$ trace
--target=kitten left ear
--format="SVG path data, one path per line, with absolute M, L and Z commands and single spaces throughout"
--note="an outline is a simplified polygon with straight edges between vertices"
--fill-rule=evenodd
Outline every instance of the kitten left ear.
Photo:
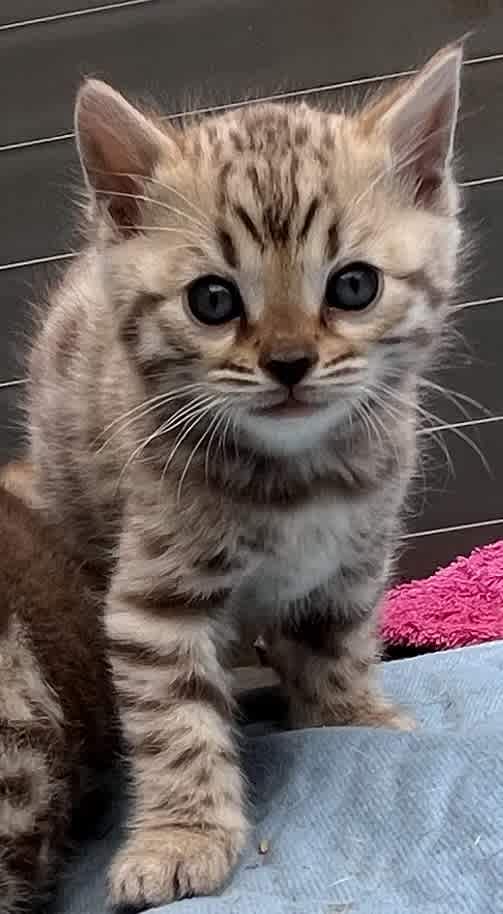
M 151 176 L 163 152 L 171 146 L 170 139 L 156 124 L 133 106 L 119 93 L 101 81 L 89 79 L 82 85 L 77 98 L 75 113 L 75 128 L 78 150 L 87 185 L 99 203 L 106 204 L 108 213 L 119 230 L 127 234 L 133 232 L 137 224 L 139 211 L 138 200 L 134 197 L 145 193 L 143 180 Z
M 387 137 L 397 170 L 412 173 L 415 183 L 417 202 L 429 203 L 447 175 L 452 156 L 455 131 L 459 106 L 460 74 L 463 56 L 462 44 L 453 44 L 438 52 L 412 80 L 406 89 L 393 98 L 391 103 L 380 117 L 379 129 L 383 131 Z

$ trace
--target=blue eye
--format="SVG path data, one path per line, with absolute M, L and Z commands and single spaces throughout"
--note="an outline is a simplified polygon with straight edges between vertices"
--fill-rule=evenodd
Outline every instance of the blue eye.
M 236 285 L 230 281 L 213 275 L 207 275 L 197 279 L 187 288 L 187 299 L 190 310 L 196 319 L 205 325 L 220 325 L 232 321 L 243 314 L 243 305 L 240 293 Z
M 327 280 L 325 295 L 326 304 L 331 308 L 349 311 L 361 311 L 368 307 L 377 297 L 380 287 L 380 272 L 372 266 L 364 263 L 356 262 L 332 273 Z

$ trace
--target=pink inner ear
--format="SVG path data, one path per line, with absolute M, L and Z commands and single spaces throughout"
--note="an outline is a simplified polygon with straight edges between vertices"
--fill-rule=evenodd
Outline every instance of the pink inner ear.
M 89 167 L 88 172 L 98 198 L 102 202 L 106 201 L 109 214 L 119 228 L 131 232 L 138 225 L 139 211 L 139 201 L 135 197 L 143 191 L 140 178 L 136 178 L 126 172 L 131 170 L 126 163 L 122 163 L 117 158 L 114 162 L 114 171 Z M 121 166 L 121 165 L 125 165 L 123 174 Z
M 409 84 L 402 93 L 391 94 L 391 104 L 382 114 L 382 124 L 389 137 L 393 156 L 401 169 L 406 170 L 414 181 L 414 194 L 417 202 L 433 204 L 444 180 L 448 175 L 459 100 L 459 73 L 462 60 L 460 47 L 451 47 L 439 53 Z
M 446 133 L 446 142 L 448 142 L 448 132 L 445 127 L 445 120 L 439 111 L 433 112 L 426 138 L 422 141 L 423 147 L 415 166 L 417 173 L 417 183 L 415 193 L 416 202 L 430 203 L 443 181 L 443 159 L 439 157 L 438 152 L 440 138 L 438 133 Z
M 420 151 L 416 165 L 418 180 L 416 190 L 416 202 L 430 202 L 435 193 L 442 183 L 450 139 L 450 126 L 452 115 L 452 106 L 450 97 L 445 97 L 432 111 L 428 122 L 424 127 L 424 137 L 421 141 Z
M 134 198 L 143 193 L 142 177 L 151 174 L 159 154 L 159 140 L 156 131 L 143 116 L 122 99 L 114 95 L 107 104 L 103 104 L 101 89 L 98 98 L 84 99 L 78 110 L 77 125 L 82 162 L 90 184 L 101 204 L 106 204 L 110 216 L 121 231 L 130 234 L 138 228 L 140 211 L 139 200 Z
M 128 234 L 132 234 L 139 228 L 138 224 L 140 212 L 139 202 L 130 196 L 120 196 L 121 193 L 132 195 L 136 195 L 140 190 L 138 183 L 124 175 L 123 182 L 124 190 L 119 190 L 119 187 L 110 192 L 108 207 L 109 214 L 118 227 L 124 232 Z
M 143 189 L 139 179 L 134 178 L 127 174 L 114 173 L 89 169 L 90 175 L 98 200 L 107 201 L 107 208 L 111 217 L 118 227 L 131 233 L 138 226 L 138 222 L 140 209 L 139 202 L 135 197 L 142 193 Z

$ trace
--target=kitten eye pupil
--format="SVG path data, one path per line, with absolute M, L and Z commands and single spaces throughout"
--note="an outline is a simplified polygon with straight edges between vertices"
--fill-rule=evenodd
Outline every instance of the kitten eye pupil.
M 235 284 L 217 276 L 209 275 L 197 278 L 187 289 L 187 299 L 190 310 L 196 319 L 203 324 L 216 326 L 229 322 L 242 315 L 243 311 L 241 296 Z
M 368 264 L 357 262 L 334 272 L 328 277 L 325 296 L 326 303 L 329 307 L 349 311 L 361 311 L 368 307 L 376 298 L 380 289 L 380 275 L 377 269 Z

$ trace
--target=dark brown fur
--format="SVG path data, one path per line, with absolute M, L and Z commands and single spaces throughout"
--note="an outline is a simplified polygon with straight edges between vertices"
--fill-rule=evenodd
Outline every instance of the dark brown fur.
M 29 910 L 45 894 L 58 870 L 67 841 L 71 819 L 94 780 L 112 762 L 115 736 L 111 680 L 105 655 L 105 639 L 99 610 L 77 567 L 68 558 L 56 535 L 45 527 L 36 512 L 14 495 L 0 488 L 0 525 L 2 546 L 0 565 L 0 910 L 5 914 Z

